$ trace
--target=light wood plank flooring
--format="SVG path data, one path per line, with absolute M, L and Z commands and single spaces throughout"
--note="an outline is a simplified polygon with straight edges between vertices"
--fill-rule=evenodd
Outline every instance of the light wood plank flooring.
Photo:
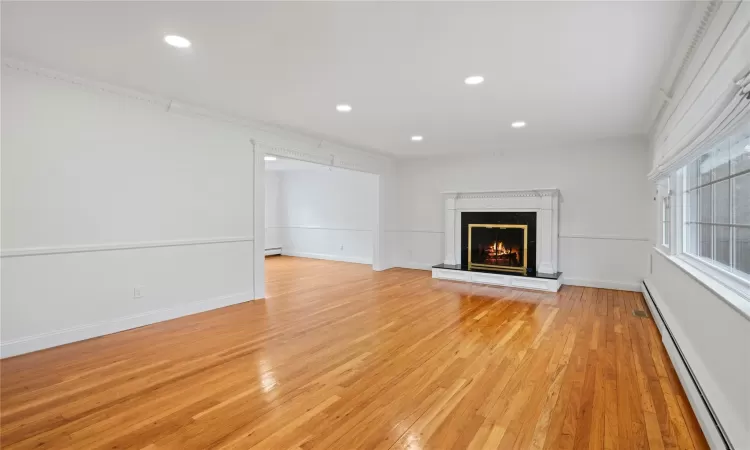
M 235 449 L 416 449 L 485 448 L 514 449 L 699 449 L 708 448 L 651 320 L 634 317 L 631 310 L 646 308 L 639 293 L 565 286 L 557 295 L 433 280 L 429 272 L 403 269 L 373 272 L 370 266 L 275 256 L 267 259 L 269 298 L 1 361 L 2 448 Z

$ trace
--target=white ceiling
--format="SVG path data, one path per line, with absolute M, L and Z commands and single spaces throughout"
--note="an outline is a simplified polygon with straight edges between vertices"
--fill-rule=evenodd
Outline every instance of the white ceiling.
M 658 86 L 659 76 L 680 33 L 691 5 L 681 2 L 576 2 L 441 3 L 425 2 L 396 3 L 376 2 L 331 3 L 323 2 L 267 3 L 237 2 L 2 2 L 2 54 L 78 75 L 158 94 L 369 149 L 401 155 L 478 152 L 558 141 L 573 141 L 644 134 L 649 125 L 648 112 Z M 191 50 L 177 50 L 161 41 L 165 34 L 180 34 L 193 41 Z M 465 76 L 481 74 L 487 79 L 483 85 L 465 86 Z M 353 111 L 345 115 L 334 110 L 337 103 L 351 103 Z M 526 120 L 528 127 L 516 131 L 509 126 L 513 120 Z M 424 142 L 409 141 L 412 134 L 424 135 Z

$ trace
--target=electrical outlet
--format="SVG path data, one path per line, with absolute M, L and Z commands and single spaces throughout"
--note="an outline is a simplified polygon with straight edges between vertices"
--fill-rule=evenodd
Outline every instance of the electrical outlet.
M 144 287 L 142 286 L 137 286 L 133 288 L 133 299 L 142 298 L 144 294 Z

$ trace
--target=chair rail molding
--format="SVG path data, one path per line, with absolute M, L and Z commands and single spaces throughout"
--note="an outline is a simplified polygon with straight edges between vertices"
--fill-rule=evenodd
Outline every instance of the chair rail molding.
M 558 273 L 559 223 L 559 209 L 560 191 L 555 188 L 538 189 L 485 191 L 457 191 L 443 192 L 445 225 L 445 258 L 444 263 L 452 265 L 460 263 L 461 245 L 461 213 L 475 211 L 496 211 L 500 212 L 515 211 L 528 211 L 537 213 L 537 265 L 536 270 L 543 273 Z
M 40 247 L 17 248 L 13 249 L 3 249 L 0 253 L 0 257 L 4 258 L 60 254 L 126 250 L 150 248 L 186 246 L 219 244 L 245 242 L 253 242 L 253 236 L 237 236 L 235 237 L 222 237 L 197 239 L 167 240 L 114 243 L 83 245 Z

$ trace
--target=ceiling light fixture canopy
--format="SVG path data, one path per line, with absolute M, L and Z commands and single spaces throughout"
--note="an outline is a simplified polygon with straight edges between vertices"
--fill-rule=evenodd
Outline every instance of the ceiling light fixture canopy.
M 412 141 L 421 141 L 423 140 L 423 136 L 417 135 L 413 136 L 411 138 Z
M 526 126 L 526 122 L 522 121 L 516 121 L 511 124 L 511 126 L 514 128 L 522 128 Z
M 484 81 L 484 77 L 480 75 L 472 75 L 474 76 L 470 76 L 465 79 L 465 84 L 470 85 L 475 85 L 480 84 Z
M 350 105 L 346 104 L 339 104 L 337 105 L 336 106 L 336 110 L 340 112 L 349 112 L 353 109 L 352 108 Z
M 164 37 L 164 41 L 168 44 L 174 47 L 179 48 L 188 48 L 191 46 L 191 42 L 187 39 L 181 36 L 175 35 L 168 35 Z

